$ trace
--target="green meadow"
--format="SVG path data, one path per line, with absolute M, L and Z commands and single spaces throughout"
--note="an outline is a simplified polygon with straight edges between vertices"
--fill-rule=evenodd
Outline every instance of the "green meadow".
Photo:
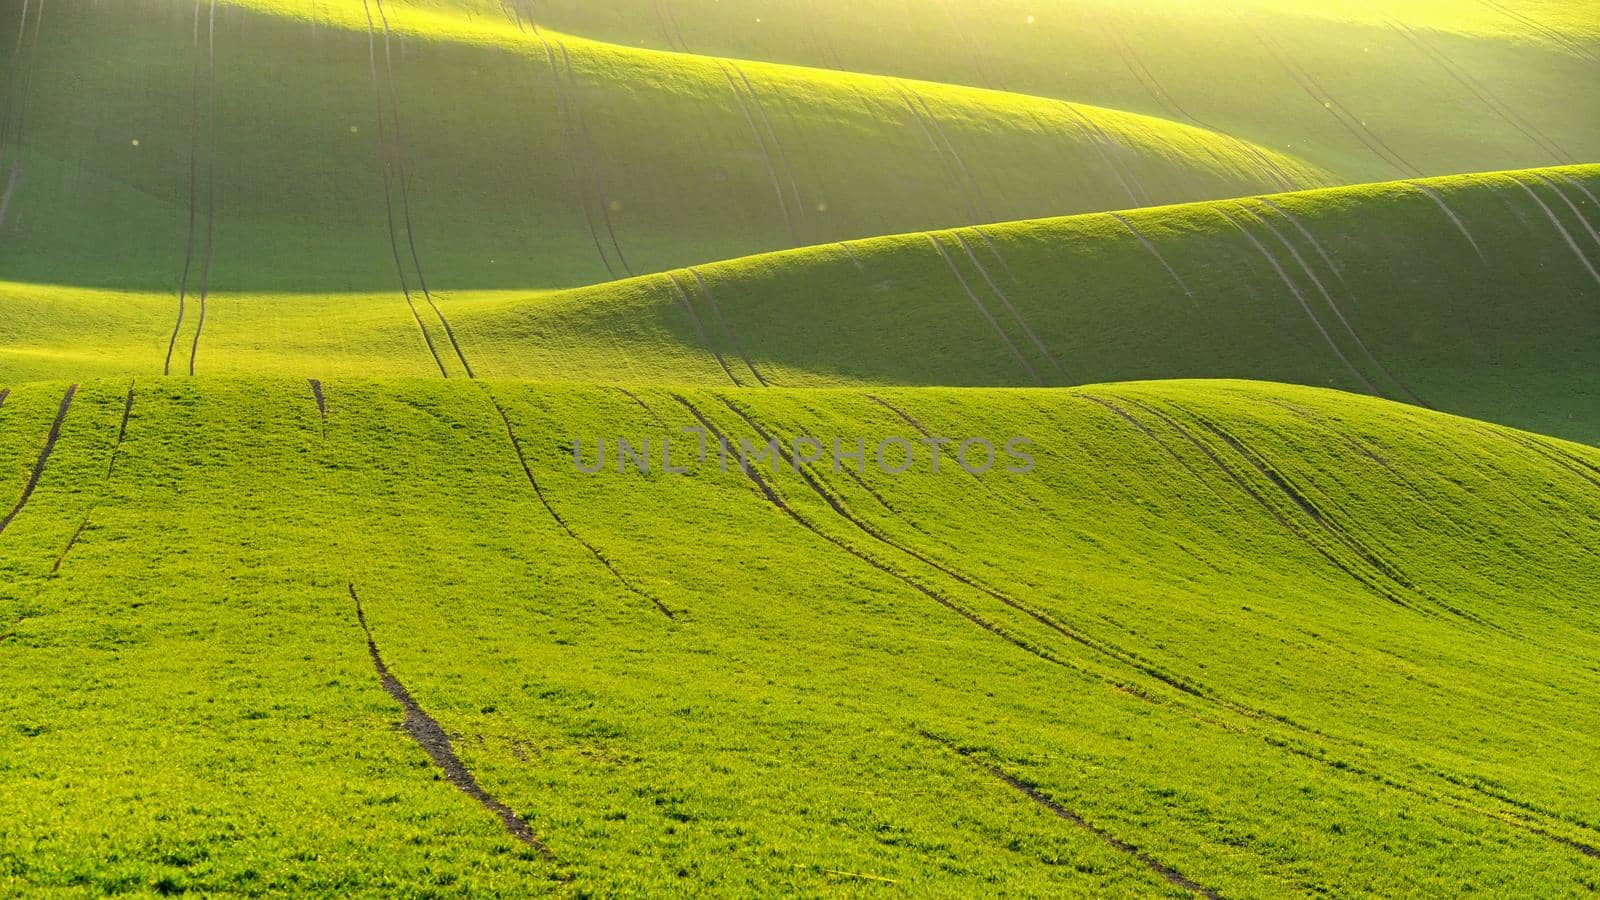
M 1600 131 L 1600 20 L 1573 0 L 1408 0 L 1404 3 L 946 0 L 406 0 L 3 0 L 0 19 L 0 890 L 8 895 L 1249 897 L 1588 896 L 1600 882 Z

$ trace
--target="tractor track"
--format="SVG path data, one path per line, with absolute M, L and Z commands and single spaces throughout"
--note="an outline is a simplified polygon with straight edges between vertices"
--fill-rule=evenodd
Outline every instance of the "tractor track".
M 1203 886 L 1156 859 L 1144 851 L 1091 822 L 1047 796 L 1037 787 L 984 760 L 950 740 L 919 729 L 920 736 L 939 745 L 982 770 L 1054 815 L 1094 835 L 1110 847 L 1132 858 L 1173 885 L 1212 900 L 1220 900 L 1220 896 L 1215 890 Z
M 917 592 L 971 623 L 1017 648 L 1050 664 L 1082 675 L 1093 680 L 1107 680 L 1020 637 L 937 591 L 879 561 L 826 532 L 791 507 L 754 468 L 740 467 L 769 503 L 804 529 L 876 570 L 909 586 Z M 728 438 L 698 408 L 681 395 L 675 393 L 671 396 L 688 411 L 710 435 L 726 446 Z M 1123 691 L 1138 692 L 1137 687 L 1121 686 Z
M 1543 24 L 1528 16 L 1508 8 L 1496 0 L 1479 0 L 1485 5 L 1545 36 L 1553 42 L 1565 48 L 1574 55 L 1600 66 L 1600 57 L 1570 36 Z
M 1112 157 L 1096 135 L 1092 125 L 1084 114 L 1069 103 L 1063 101 L 1062 105 L 1077 124 L 1079 130 L 1099 157 L 1109 173 L 1118 183 L 1128 196 L 1129 206 L 1134 208 L 1149 205 L 1147 196 L 1143 203 L 1129 180 L 1125 177 L 1120 166 Z M 1054 130 L 1031 108 L 1028 114 L 1042 135 L 1051 138 L 1051 144 L 1070 166 L 1071 160 L 1055 138 Z
M 969 229 L 981 239 L 994 257 L 997 263 L 1005 272 L 1008 278 L 1014 283 L 1020 281 L 1008 262 L 995 243 L 981 225 L 974 225 Z
M 51 569 L 52 574 L 58 573 L 66 558 L 75 547 L 88 525 L 93 514 L 103 500 L 125 439 L 135 399 L 135 385 L 130 383 L 115 443 L 110 454 L 106 472 L 100 488 L 83 518 L 54 562 Z
M 839 467 L 862 491 L 870 496 L 879 505 L 892 514 L 899 516 L 899 511 L 876 490 L 869 485 L 859 472 L 849 467 Z M 748 413 L 726 398 L 719 398 L 723 404 L 755 431 L 769 445 L 774 439 L 771 434 Z M 800 402 L 799 407 L 809 413 L 814 413 L 813 409 Z M 792 443 L 787 446 L 793 447 Z
M 745 73 L 736 62 L 729 60 L 725 64 L 738 78 L 740 84 L 742 84 L 764 128 L 772 150 L 776 152 L 778 167 L 782 170 L 789 187 L 796 217 L 803 217 L 806 208 L 799 188 L 794 169 L 772 123 L 761 97 Z M 739 91 L 735 88 L 736 97 Z
M 216 166 L 217 162 L 215 36 L 216 0 L 210 0 L 210 10 L 208 15 L 206 56 L 207 66 L 207 200 L 205 240 L 198 298 L 199 310 L 188 363 L 188 375 L 195 376 L 198 349 L 207 317 L 209 286 L 213 258 L 216 209 Z
M 557 40 L 556 45 L 560 51 L 568 88 L 570 92 L 569 104 L 577 125 L 577 132 L 582 152 L 577 155 L 587 162 L 582 167 L 588 179 L 591 194 L 595 200 L 604 226 L 619 264 L 626 275 L 632 277 L 635 273 L 630 265 L 620 244 L 611 215 L 610 206 L 593 165 L 589 163 L 595 155 L 594 146 L 588 126 L 587 117 L 581 102 L 569 51 L 564 42 Z
M 744 364 L 762 387 L 772 386 L 751 361 L 742 344 L 725 319 L 713 292 L 696 268 L 691 266 L 688 271 L 693 278 L 699 293 L 704 296 L 719 330 L 733 348 Z
M 942 143 L 949 159 L 959 171 L 962 178 L 970 191 L 970 197 L 974 204 L 975 224 L 994 221 L 995 217 L 979 182 L 953 143 L 926 101 L 915 89 L 899 78 L 893 83 L 923 127 L 932 142 L 936 136 L 935 151 L 940 153 L 938 144 Z
M 1537 171 L 1532 171 L 1532 175 L 1549 186 L 1554 192 L 1573 213 L 1583 225 L 1597 245 L 1600 246 L 1600 234 L 1584 215 L 1579 208 L 1554 180 Z
M 797 210 L 791 210 L 779 176 L 777 164 L 764 136 L 757 123 L 737 83 L 724 63 L 719 60 L 716 64 L 724 77 L 746 121 L 763 159 L 792 245 L 797 247 L 800 242 L 795 218 L 798 213 L 798 191 L 796 197 Z
M 1487 265 L 1487 258 L 1483 253 L 1480 246 L 1464 223 L 1438 192 L 1431 187 L 1418 182 L 1404 182 L 1409 186 L 1424 194 L 1446 215 L 1471 246 L 1480 260 Z
M 671 288 L 692 326 L 701 343 L 714 358 L 730 382 L 737 387 L 745 387 L 734 374 L 722 354 L 711 341 L 702 321 L 695 309 L 688 292 L 674 273 L 668 272 L 667 277 Z
M 1469 71 L 1455 63 L 1447 54 L 1430 44 L 1413 29 L 1392 17 L 1386 17 L 1390 27 L 1437 65 L 1495 115 L 1514 128 L 1541 150 L 1550 154 L 1556 163 L 1574 163 L 1578 160 L 1496 96 L 1491 89 L 1479 82 Z
M 1336 278 L 1349 290 L 1349 286 L 1343 277 L 1343 267 L 1336 263 L 1321 241 L 1316 238 L 1296 215 L 1269 197 L 1255 197 L 1256 201 L 1276 212 L 1289 222 L 1301 236 L 1305 238 Z
M 676 620 L 676 614 L 657 598 L 641 589 L 621 573 L 606 555 L 593 544 L 578 534 L 566 519 L 554 508 L 534 475 L 528 462 L 519 439 L 504 408 L 493 394 L 486 390 L 486 394 L 504 424 L 508 438 L 527 481 L 541 504 L 551 517 L 571 539 L 583 547 L 628 591 L 643 599 L 650 601 L 654 608 L 669 620 Z
M 522 817 L 484 789 L 455 753 L 451 739 L 439 723 L 422 708 L 384 662 L 366 618 L 362 604 L 352 582 L 348 587 L 373 665 L 383 689 L 405 710 L 405 718 L 401 727 L 444 773 L 450 783 L 497 817 L 507 832 L 519 841 L 535 850 L 547 860 L 554 860 L 553 854 Z
M 1245 19 L 1245 23 L 1272 57 L 1308 96 L 1324 108 L 1347 131 L 1375 155 L 1406 177 L 1422 177 L 1423 173 L 1391 148 L 1358 117 L 1352 113 L 1293 58 L 1283 46 L 1268 34 L 1252 25 Z
M 1600 200 L 1592 193 L 1580 182 L 1569 177 L 1563 173 L 1557 173 L 1557 177 L 1566 182 L 1573 187 L 1578 190 L 1593 204 L 1600 208 Z
M 984 60 L 977 50 L 969 34 L 961 26 L 955 17 L 948 0 L 938 0 L 938 4 L 963 47 L 976 75 L 984 88 L 990 90 L 1004 90 L 999 81 L 991 77 Z
M 40 454 L 33 468 L 21 494 L 11 510 L 0 522 L 0 534 L 4 533 L 24 508 L 34 492 L 46 469 L 51 455 L 59 439 L 63 425 L 79 386 L 73 383 L 66 391 Z
M 969 244 L 959 231 L 948 232 L 959 244 L 982 278 L 1041 355 L 1046 359 L 1063 382 L 1071 380 L 1059 362 L 1029 325 L 1006 292 L 996 283 Z
M 1348 371 L 1374 396 L 1385 396 L 1352 363 L 1335 341 L 1302 292 L 1279 261 L 1264 244 L 1241 223 L 1219 206 L 1213 208 L 1216 213 L 1248 239 L 1248 240 L 1270 264 L 1298 302 L 1302 309 L 1315 326 L 1328 346 Z
M 860 272 L 865 272 L 866 268 L 859 256 L 846 240 L 835 243 L 847 255 L 854 266 Z
M 808 471 L 801 469 L 802 478 L 837 513 L 870 536 L 980 592 L 990 596 L 1093 651 L 1131 667 L 1184 694 L 1252 721 L 1284 727 L 1304 738 L 1363 749 L 1363 743 L 1327 734 L 1284 716 L 1232 701 L 1206 688 L 1168 674 L 1128 653 L 1073 632 L 1053 619 L 889 539 L 853 515 L 811 479 Z M 1067 660 L 1018 637 L 924 585 L 825 532 L 790 507 L 754 468 L 744 470 L 768 501 L 807 530 L 880 571 L 904 583 L 985 630 L 1043 660 L 1098 681 L 1120 692 L 1160 706 L 1166 702 L 1139 686 Z M 1338 773 L 1362 778 L 1434 803 L 1438 803 L 1537 834 L 1589 856 L 1600 852 L 1588 844 L 1551 833 L 1537 824 L 1488 811 L 1444 795 L 1439 795 L 1346 760 L 1332 758 L 1268 733 L 1256 735 L 1275 747 L 1311 761 Z M 1470 782 L 1444 773 L 1433 773 L 1454 785 L 1494 800 L 1572 824 L 1587 826 L 1522 801 L 1511 801 Z M 1161 413 L 1150 410 L 1176 428 L 1224 470 L 1247 493 L 1280 522 L 1287 523 L 1277 511 L 1228 469 L 1209 449 Z M 711 435 L 725 444 L 726 438 L 692 403 L 676 393 L 672 397 L 687 409 Z M 1185 712 L 1198 721 L 1233 733 L 1251 733 L 1188 708 Z M 1335 558 L 1329 557 L 1338 567 L 1367 584 Z
M 1416 405 L 1429 409 L 1434 409 L 1377 358 L 1352 325 L 1344 312 L 1325 285 L 1292 242 L 1280 231 L 1268 221 L 1241 203 L 1239 209 L 1267 229 L 1290 253 L 1296 262 L 1316 286 L 1326 303 L 1360 350 L 1373 367 L 1412 400 Z M 1321 246 L 1310 233 L 1301 228 L 1301 232 L 1318 250 L 1348 293 L 1350 288 Z M 1268 204 L 1274 209 L 1282 209 L 1274 204 Z M 1295 221 L 1292 216 L 1287 216 L 1291 221 Z
M 406 234 L 406 240 L 419 288 L 427 304 L 435 314 L 468 378 L 473 379 L 475 375 L 447 319 L 429 290 L 417 247 L 409 194 L 409 179 L 398 81 L 395 76 L 391 48 L 391 32 L 383 0 L 374 0 L 383 31 L 385 67 L 391 96 L 392 138 L 393 156 L 396 166 L 402 204 L 402 217 Z
M 14 147 L 11 165 L 4 190 L 0 195 L 0 226 L 4 225 L 14 193 L 20 183 L 23 170 L 24 139 L 28 108 L 28 100 L 36 64 L 45 0 L 39 0 L 35 16 L 33 38 L 28 47 L 26 70 L 17 104 L 18 111 L 15 135 L 10 137 Z M 4 120 L 0 122 L 0 155 L 3 155 L 9 130 L 12 104 L 12 80 L 8 78 Z M 14 78 L 17 59 L 21 56 L 22 34 L 26 27 L 27 6 L 25 2 L 19 26 L 17 57 L 13 58 L 12 78 Z
M 1543 199 L 1539 197 L 1527 183 L 1513 175 L 1505 176 L 1529 195 L 1541 209 L 1597 284 L 1600 285 L 1600 274 L 1584 253 L 1569 231 Z
M 1036 370 L 1026 359 L 1012 340 L 1005 332 L 998 321 L 974 291 L 947 251 L 934 235 L 925 233 L 925 236 L 945 263 L 954 278 L 994 332 L 1002 341 L 1013 358 L 1037 386 L 1043 386 L 1043 382 Z
M 171 375 L 171 364 L 186 313 L 188 284 L 193 260 L 197 228 L 197 214 L 199 123 L 199 18 L 202 0 L 195 0 L 193 22 L 191 77 L 190 130 L 188 178 L 189 189 L 188 204 L 188 224 L 185 257 L 180 279 L 179 301 L 176 321 L 169 342 L 162 375 Z
M 404 298 L 428 350 L 442 377 L 448 379 L 449 375 L 432 337 L 418 311 L 407 280 L 400 252 L 394 210 L 390 150 L 382 98 L 382 89 L 376 62 L 376 27 L 368 0 L 363 0 L 367 23 L 370 74 L 373 88 L 377 127 L 377 148 L 379 168 L 382 181 L 388 236 L 397 275 Z
M 10 394 L 10 388 L 0 389 L 0 408 L 3 408 L 6 401 Z
M 23 0 L 20 12 L 17 35 L 4 88 L 3 104 L 0 104 L 0 159 L 2 159 L 9 131 L 21 62 L 25 55 L 24 51 L 31 0 Z
M 554 52 L 548 40 L 534 25 L 534 32 L 544 50 L 562 123 L 566 159 L 574 193 L 595 249 L 612 281 L 617 278 L 617 272 L 603 247 L 589 203 L 588 186 L 578 161 L 580 157 L 576 131 L 573 124 L 573 117 L 560 69 L 555 59 Z
M 1112 212 L 1107 214 L 1118 222 L 1139 241 L 1142 246 L 1158 261 L 1193 304 L 1198 308 L 1199 304 L 1194 293 L 1151 240 L 1136 228 L 1132 222 L 1125 216 L 1119 213 Z

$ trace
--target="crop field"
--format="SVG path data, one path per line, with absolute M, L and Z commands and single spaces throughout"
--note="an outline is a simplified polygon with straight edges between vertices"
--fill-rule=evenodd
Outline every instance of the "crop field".
M 1158 0 L 0 0 L 0 892 L 7 895 L 1244 897 L 1583 896 L 1600 892 L 1600 157 L 1600 14 L 1577 0 L 1408 0 L 1398 3 Z

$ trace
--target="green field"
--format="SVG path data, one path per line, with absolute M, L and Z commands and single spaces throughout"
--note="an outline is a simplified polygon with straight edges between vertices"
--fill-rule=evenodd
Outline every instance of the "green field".
M 327 896 L 1585 896 L 1600 888 L 1600 162 L 1600 17 L 1574 0 L 1409 0 L 1405 3 L 943 0 L 224 0 L 0 1 L 0 840 L 0 894 L 282 894 Z

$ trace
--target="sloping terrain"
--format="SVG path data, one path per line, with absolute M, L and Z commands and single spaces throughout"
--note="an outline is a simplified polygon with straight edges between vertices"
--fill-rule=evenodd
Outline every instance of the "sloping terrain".
M 419 325 L 399 295 L 221 294 L 212 298 L 204 339 L 194 356 L 200 374 L 448 375 L 590 382 L 815 386 L 861 384 L 1020 386 L 1076 384 L 1145 378 L 1238 377 L 1337 387 L 1600 444 L 1600 171 L 1592 166 L 1434 179 L 889 237 L 705 265 L 548 295 L 441 291 Z M 0 285 L 0 377 L 25 380 L 87 374 L 160 374 L 177 315 L 174 297 Z M 184 330 L 177 359 L 186 364 L 192 331 Z
M 0 461 L 21 510 L 0 530 L 1 746 L 0 876 L 12 890 L 530 891 L 661 892 L 679 884 L 731 893 L 894 889 L 922 893 L 1421 893 L 1574 894 L 1593 889 L 1600 814 L 1588 785 L 1597 762 L 1594 548 L 1600 545 L 1600 453 L 1410 407 L 1319 390 L 1210 381 L 1036 391 L 743 391 L 534 387 L 481 381 L 149 380 L 19 386 L 0 407 Z M 830 465 L 718 470 L 715 443 L 702 464 L 687 426 L 733 441 L 902 437 L 919 447 L 905 475 Z M 1030 439 L 1033 472 L 933 470 L 922 435 Z M 672 441 L 683 475 L 575 471 L 570 444 Z
M 401 3 L 329 4 L 331 24 L 306 7 L 261 11 L 241 6 L 164 3 L 154 8 L 67 0 L 1 19 L 12 127 L 0 167 L 13 180 L 0 229 L 0 264 L 9 280 L 203 295 L 211 291 L 386 291 L 424 301 L 433 288 L 559 288 L 773 249 L 933 227 L 1261 192 L 1284 183 L 1332 184 L 1315 166 L 1183 123 L 1057 101 L 905 80 L 628 49 L 551 32 L 519 31 L 508 17 L 468 20 Z

